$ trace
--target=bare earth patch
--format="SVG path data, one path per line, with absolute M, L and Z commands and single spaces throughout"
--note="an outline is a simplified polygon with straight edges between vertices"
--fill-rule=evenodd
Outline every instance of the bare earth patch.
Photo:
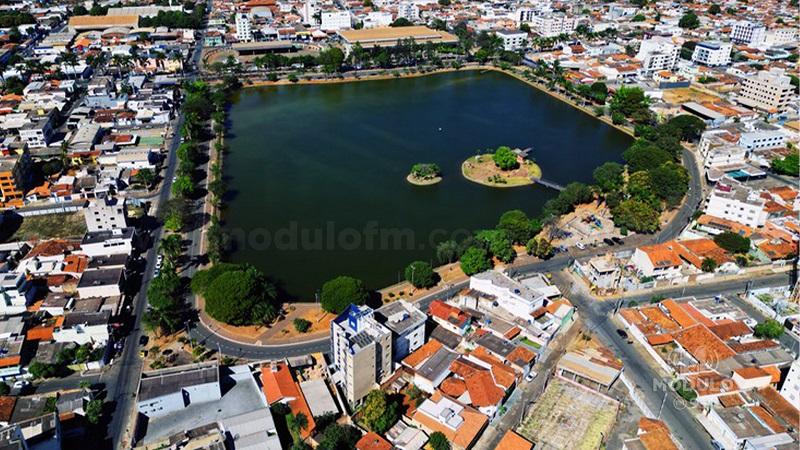
M 51 214 L 39 216 L 31 216 L 22 218 L 22 223 L 15 233 L 9 238 L 9 242 L 57 238 L 63 239 L 68 238 L 80 238 L 86 233 L 86 227 L 83 213 L 71 213 L 69 214 Z
M 485 154 L 471 157 L 462 164 L 462 173 L 464 177 L 471 181 L 491 187 L 513 187 L 534 184 L 534 178 L 541 178 L 542 173 L 541 169 L 535 162 L 528 160 L 523 160 L 518 169 L 504 171 L 497 167 L 492 158 L 492 154 Z

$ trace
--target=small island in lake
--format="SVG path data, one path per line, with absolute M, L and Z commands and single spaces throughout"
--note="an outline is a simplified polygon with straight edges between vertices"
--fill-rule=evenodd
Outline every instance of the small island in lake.
M 409 183 L 420 186 L 426 186 L 436 184 L 442 181 L 441 171 L 438 165 L 434 163 L 418 163 L 413 165 L 409 174 L 406 179 Z
M 492 187 L 513 187 L 534 184 L 536 180 L 541 178 L 542 174 L 541 168 L 531 159 L 527 157 L 528 150 L 512 149 L 506 146 L 500 146 L 492 153 L 481 154 L 467 159 L 462 165 L 462 175 L 469 180 L 481 184 Z

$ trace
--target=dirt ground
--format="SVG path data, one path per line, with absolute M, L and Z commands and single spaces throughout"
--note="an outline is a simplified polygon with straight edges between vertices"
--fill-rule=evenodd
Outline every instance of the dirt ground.
M 379 291 L 383 303 L 387 303 L 399 299 L 414 300 L 424 296 L 433 290 L 449 284 L 454 284 L 467 279 L 467 277 L 461 269 L 459 263 L 454 263 L 442 266 L 433 269 L 438 273 L 440 280 L 438 284 L 432 288 L 426 289 L 420 289 L 414 288 L 409 282 L 401 282 L 383 289 Z
M 706 102 L 711 102 L 720 100 L 720 98 L 690 87 L 691 88 L 684 88 L 668 89 L 664 90 L 663 98 L 667 103 L 680 104 L 692 101 L 699 103 Z
M 574 247 L 579 241 L 585 245 L 600 244 L 605 238 L 622 237 L 620 229 L 614 226 L 611 213 L 604 203 L 593 202 L 589 204 L 578 205 L 575 211 L 561 217 L 554 230 L 546 230 L 553 238 L 551 243 L 555 246 Z
M 86 227 L 83 213 L 79 212 L 77 213 L 61 214 L 50 214 L 39 216 L 24 217 L 19 227 L 8 240 L 9 242 L 41 239 L 62 238 L 80 238 L 86 233 Z
M 328 334 L 330 329 L 330 322 L 335 316 L 322 310 L 319 304 L 313 303 L 291 303 L 282 305 L 283 317 L 268 326 L 233 326 L 220 323 L 204 314 L 203 321 L 212 323 L 212 328 L 218 333 L 226 337 L 239 341 L 257 344 L 279 343 L 293 340 L 310 339 L 322 337 Z M 311 322 L 311 327 L 304 333 L 297 332 L 292 321 L 297 318 L 302 318 Z

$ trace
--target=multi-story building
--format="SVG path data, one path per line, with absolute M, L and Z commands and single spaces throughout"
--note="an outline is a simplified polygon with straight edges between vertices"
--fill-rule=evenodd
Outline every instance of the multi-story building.
M 775 129 L 761 129 L 742 133 L 739 138 L 738 145 L 752 151 L 753 150 L 776 148 L 782 147 L 786 145 L 787 137 L 781 130 Z
M 551 15 L 534 17 L 532 23 L 532 30 L 545 37 L 550 37 L 557 36 L 564 33 L 571 33 L 577 24 L 574 19 L 561 13 Z
M 236 37 L 239 42 L 249 42 L 253 40 L 252 30 L 250 21 L 250 17 L 247 13 L 243 13 L 239 12 L 241 13 L 236 13 L 235 17 Z
M 84 216 L 88 231 L 94 231 L 109 230 L 127 227 L 127 220 L 125 210 L 125 201 L 110 197 L 105 199 L 96 201 L 84 209 Z
M 710 41 L 705 41 L 697 44 L 692 56 L 692 61 L 708 66 L 720 66 L 729 64 L 731 60 L 730 57 L 732 49 L 732 45 L 730 42 Z
M 496 34 L 503 42 L 503 48 L 507 51 L 517 51 L 526 48 L 528 39 L 528 34 L 523 31 L 501 30 L 496 32 Z
M 672 70 L 677 63 L 680 52 L 680 47 L 674 43 L 671 39 L 660 36 L 656 36 L 642 41 L 636 57 L 641 63 L 640 75 L 647 78 L 656 72 L 663 70 Z
M 706 214 L 729 220 L 754 228 L 764 225 L 769 214 L 765 208 L 766 200 L 760 197 L 759 193 L 751 190 L 745 186 L 729 178 L 725 178 L 717 184 L 708 199 L 705 208 Z
M 757 46 L 763 43 L 766 39 L 766 28 L 760 24 L 744 20 L 737 22 L 732 26 L 730 36 L 731 39 L 734 43 L 752 46 Z
M 31 148 L 36 148 L 47 147 L 53 141 L 55 117 L 55 109 L 52 109 L 45 115 L 29 122 L 19 129 L 20 139 L 24 142 Z
M 419 19 L 420 10 L 418 6 L 414 2 L 402 1 L 397 6 L 397 17 L 407 19 L 413 22 Z
M 24 273 L 13 273 L 8 273 L 0 274 L 0 314 L 7 315 L 19 314 L 25 311 L 27 303 L 33 301 L 35 294 L 35 288 Z
M 794 43 L 797 39 L 797 30 L 794 28 L 780 28 L 776 29 L 770 30 L 766 33 L 765 45 L 770 47 L 775 46 L 781 46 L 787 44 Z
M 2 200 L 3 206 L 23 206 L 25 192 L 31 187 L 33 172 L 33 163 L 29 153 L 27 151 L 16 157 L 11 157 L 0 159 L 0 200 Z
M 327 31 L 334 31 L 352 28 L 351 16 L 348 11 L 326 11 L 321 13 L 321 29 Z
M 740 84 L 740 88 L 737 99 L 740 104 L 769 112 L 782 112 L 792 103 L 794 87 L 791 83 L 790 77 L 786 75 L 784 70 L 779 68 L 774 68 L 768 71 L 760 71 L 755 75 L 743 77 Z
M 392 334 L 392 343 L 393 361 L 398 362 L 422 346 L 425 341 L 425 323 L 428 316 L 411 304 L 404 300 L 399 300 L 385 305 L 375 311 L 376 320 L 390 330 Z
M 488 295 L 494 296 L 497 306 L 504 309 L 513 315 L 523 318 L 529 317 L 530 313 L 543 306 L 547 297 L 541 293 L 522 284 L 499 272 L 491 270 L 474 275 L 470 279 L 470 289 L 472 289 Z
M 376 384 L 384 381 L 391 375 L 392 357 L 392 332 L 386 327 L 378 322 L 374 316 L 374 311 L 368 306 L 351 305 L 331 322 L 331 345 L 333 368 L 336 372 L 333 377 L 342 390 L 351 407 L 359 404 Z

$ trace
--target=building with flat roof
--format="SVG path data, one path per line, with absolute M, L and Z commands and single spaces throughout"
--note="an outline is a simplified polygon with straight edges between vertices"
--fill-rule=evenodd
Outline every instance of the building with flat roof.
M 78 31 L 99 30 L 103 30 L 114 27 L 121 27 L 134 28 L 138 27 L 139 16 L 134 14 L 128 15 L 115 15 L 95 16 L 87 15 L 70 17 L 68 25 L 70 29 Z
M 774 68 L 768 71 L 760 71 L 755 75 L 746 76 L 741 79 L 740 88 L 737 99 L 739 103 L 745 106 L 773 113 L 784 111 L 792 104 L 794 87 L 791 83 L 791 80 L 784 70 L 779 68 Z
M 354 30 L 341 30 L 337 32 L 343 40 L 346 52 L 349 54 L 354 44 L 359 43 L 362 48 L 368 49 L 376 47 L 393 47 L 398 45 L 402 40 L 413 39 L 418 44 L 424 44 L 428 42 L 435 44 L 453 44 L 458 42 L 458 38 L 454 35 L 443 31 L 431 29 L 425 26 L 410 26 L 406 27 L 381 27 L 368 29 Z
M 219 400 L 222 396 L 220 381 L 220 371 L 217 361 L 205 363 L 194 364 L 142 373 L 138 389 L 137 404 L 139 413 L 150 418 L 155 418 L 167 415 L 181 410 L 194 403 L 201 403 Z
M 708 66 L 720 66 L 730 64 L 731 59 L 730 56 L 732 49 L 732 45 L 730 42 L 710 41 L 704 41 L 699 43 L 698 43 L 692 55 L 692 61 Z
M 331 322 L 332 367 L 335 371 L 333 378 L 342 390 L 351 406 L 357 405 L 377 383 L 384 382 L 392 373 L 392 333 L 388 328 L 377 321 L 371 308 L 367 306 L 358 306 L 352 304 Z
M 543 306 L 547 297 L 540 291 L 529 287 L 499 272 L 493 270 L 489 270 L 470 277 L 470 288 L 480 292 L 495 296 L 497 305 L 517 317 L 526 318 L 535 310 Z
M 392 343 L 393 361 L 398 362 L 423 345 L 425 338 L 425 323 L 428 316 L 405 300 L 399 300 L 385 305 L 375 311 L 375 319 L 391 331 L 392 335 Z

